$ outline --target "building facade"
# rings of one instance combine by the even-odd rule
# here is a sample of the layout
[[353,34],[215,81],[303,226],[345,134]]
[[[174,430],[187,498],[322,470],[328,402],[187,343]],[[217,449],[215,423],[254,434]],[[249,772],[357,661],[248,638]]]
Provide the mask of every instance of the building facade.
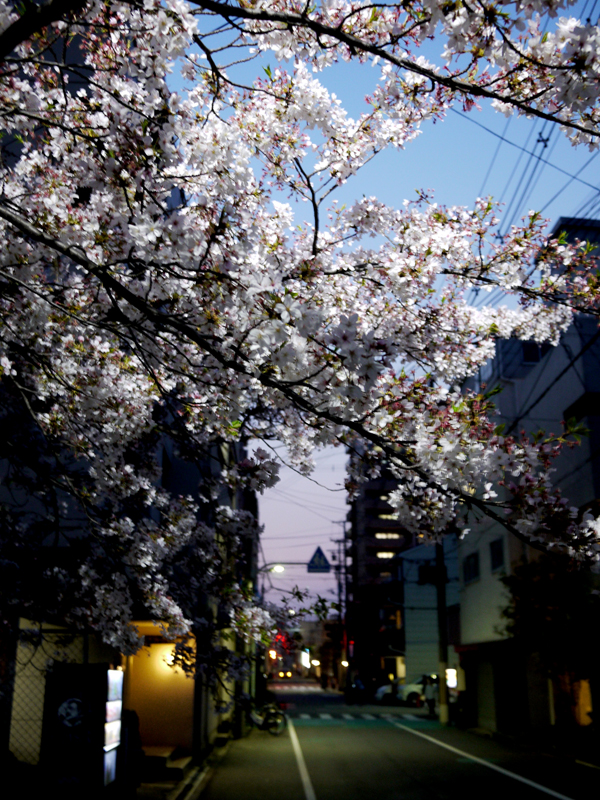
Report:
[[[583,631],[569,648],[559,635],[561,621],[553,609],[561,605],[566,615],[568,601],[553,600],[552,591],[559,597],[559,577],[553,590],[544,576],[559,576],[562,562],[523,543],[495,521],[485,520],[469,524],[472,531],[459,542],[461,659],[465,672],[467,689],[463,698],[468,724],[493,731],[517,734],[532,729],[551,729],[558,725],[590,726],[594,689],[598,682],[596,633]],[[597,320],[579,313],[556,347],[518,340],[498,341],[495,355],[466,386],[473,390],[501,388],[494,400],[498,411],[494,421],[505,426],[505,433],[562,432],[564,421],[572,419],[585,425],[589,432],[576,447],[565,447],[554,464],[553,482],[581,515],[588,509],[597,517],[600,494],[600,344]],[[600,222],[561,218],[552,233],[565,232],[569,241],[579,238],[600,242]],[[592,588],[582,599],[566,629],[576,630],[581,619],[595,618]],[[549,623],[545,642],[543,638],[544,620],[553,620],[554,632]],[[592,574],[582,574],[580,582],[594,584]],[[596,691],[596,707],[600,706],[600,692]],[[568,579],[568,570],[564,571],[563,582]],[[582,646],[581,658],[574,654]]]

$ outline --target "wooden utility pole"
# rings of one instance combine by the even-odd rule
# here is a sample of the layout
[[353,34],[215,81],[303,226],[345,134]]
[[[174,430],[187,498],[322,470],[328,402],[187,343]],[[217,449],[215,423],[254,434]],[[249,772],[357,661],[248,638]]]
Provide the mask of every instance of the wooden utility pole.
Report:
[[446,678],[446,672],[448,665],[448,639],[446,593],[446,583],[447,577],[444,554],[444,546],[442,542],[435,544],[436,552],[436,564],[435,568],[437,601],[438,635],[438,648],[439,698],[439,720],[441,724],[448,724],[449,718],[448,692]]

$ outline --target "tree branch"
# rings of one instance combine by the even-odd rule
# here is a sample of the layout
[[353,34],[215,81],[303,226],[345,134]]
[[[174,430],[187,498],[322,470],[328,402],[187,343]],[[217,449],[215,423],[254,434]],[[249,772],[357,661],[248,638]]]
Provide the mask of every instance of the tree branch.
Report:
[[561,119],[513,97],[509,97],[481,86],[440,74],[409,59],[396,56],[379,46],[368,43],[344,31],[339,27],[329,26],[302,14],[276,12],[265,9],[255,10],[243,7],[237,7],[215,0],[190,0],[191,3],[228,19],[236,17],[256,21],[267,21],[280,23],[290,27],[309,29],[318,36],[326,36],[348,46],[351,52],[361,51],[369,53],[397,66],[427,78],[437,84],[466,96],[482,97],[511,105],[528,115],[533,116],[580,131],[593,136],[600,136],[600,130],[591,129],[576,122]]
[[24,13],[4,31],[0,35],[0,60],[3,60],[14,51],[17,46],[52,23],[62,19],[67,15],[81,11],[87,4],[87,0],[49,0],[43,5],[39,6],[29,0],[26,0]]

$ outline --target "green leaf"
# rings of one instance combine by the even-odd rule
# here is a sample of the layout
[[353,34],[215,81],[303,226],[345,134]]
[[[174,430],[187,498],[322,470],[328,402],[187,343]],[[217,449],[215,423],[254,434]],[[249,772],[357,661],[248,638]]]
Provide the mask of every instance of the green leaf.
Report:
[[488,399],[497,394],[501,392],[504,389],[500,386],[497,386],[484,393],[483,398]]
[[273,78],[270,66],[271,65],[267,65],[267,66],[263,68],[265,72],[271,81],[273,80]]
[[506,428],[506,424],[502,423],[494,428],[494,434],[497,436],[501,436]]

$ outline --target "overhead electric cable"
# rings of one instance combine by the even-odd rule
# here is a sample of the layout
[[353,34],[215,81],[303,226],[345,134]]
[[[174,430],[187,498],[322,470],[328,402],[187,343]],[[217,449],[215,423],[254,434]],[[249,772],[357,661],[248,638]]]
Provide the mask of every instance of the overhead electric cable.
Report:
[[513,118],[512,116],[507,119],[506,124],[502,133],[502,139],[498,143],[490,164],[483,180],[479,191],[478,196],[481,197],[485,186],[494,165],[503,142],[505,135]]
[[[525,141],[524,147],[519,149],[521,150],[507,181],[500,195],[501,200],[506,195],[523,157],[523,153],[530,153],[530,160],[532,154],[526,149],[534,130],[533,126],[530,126],[528,134]],[[527,168],[527,164],[525,168]]]
[[[599,0],[595,0],[595,1],[593,5],[587,18],[585,18],[586,22],[590,24],[597,24],[597,19],[595,23],[593,21],[596,14],[596,8]],[[582,13],[582,17],[583,19],[583,15]]]
[[600,338],[600,328],[588,341],[575,356],[571,359],[567,365],[551,382],[537,398],[529,405],[527,409],[519,414],[513,421],[507,430],[506,435],[512,432],[518,425],[521,420],[528,415],[531,410],[549,393],[556,384],[573,366]]
[[580,217],[584,216],[589,218],[593,216],[597,209],[600,201],[600,189],[597,187],[594,194],[586,199],[576,211],[574,215],[576,217]]
[[[528,194],[524,198],[521,205],[521,208],[529,203],[530,198],[534,191],[537,185],[546,165],[541,164],[540,169],[537,173],[535,179],[531,185]],[[549,161],[559,140],[558,135],[554,140],[548,154]],[[551,131],[548,138],[549,139],[553,131]]]
[[[500,228],[500,236],[502,240],[512,225],[520,208],[520,203],[515,204],[523,182],[525,180],[530,167],[533,163],[533,167],[532,176],[534,173],[537,165],[539,165],[539,156],[535,152],[539,144],[544,144],[543,132],[544,128],[538,133],[538,137],[519,179],[514,191],[511,199],[503,214],[503,218]],[[526,185],[526,190],[529,185],[531,179],[531,175]],[[538,162],[533,160],[538,157]]]
[[543,211],[557,199],[562,193],[573,181],[581,172],[585,170],[598,155],[600,151],[596,150],[592,155],[585,163],[562,187],[542,208],[541,211]]
[[[467,119],[475,125],[485,130],[492,135],[498,138],[500,138],[508,144],[515,148],[523,151],[531,155],[536,155],[530,151],[529,151],[506,138],[474,119],[467,114],[460,112],[455,109],[450,109],[456,114]],[[582,184],[587,186],[597,191],[597,187],[573,175],[566,170],[563,169],[545,159],[541,159],[541,161],[557,171],[572,178]]]
[[[590,4],[591,0],[586,0],[585,4],[582,9],[580,19],[582,20],[586,20],[586,14],[587,9]],[[590,12],[590,16],[591,18],[591,14]]]

